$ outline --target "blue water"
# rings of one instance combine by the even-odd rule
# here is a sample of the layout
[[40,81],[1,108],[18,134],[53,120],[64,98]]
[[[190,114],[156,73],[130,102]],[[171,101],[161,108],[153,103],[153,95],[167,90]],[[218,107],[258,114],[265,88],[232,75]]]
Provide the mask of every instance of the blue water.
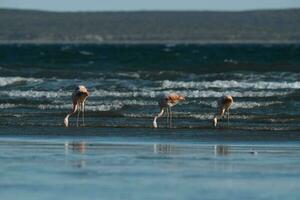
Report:
[[[72,108],[71,95],[76,85],[83,84],[90,90],[91,94],[86,104],[86,126],[125,127],[151,127],[152,117],[160,111],[156,99],[164,93],[176,92],[186,96],[187,100],[174,108],[174,128],[206,128],[211,127],[211,119],[216,111],[217,101],[222,95],[233,95],[234,101],[231,112],[231,128],[253,130],[292,130],[299,131],[300,113],[300,100],[299,96],[300,82],[300,45],[166,45],[72,45],[68,44],[46,45],[19,45],[0,45],[0,114],[1,124],[7,126],[62,126],[64,117]],[[160,127],[165,127],[165,119],[161,119],[157,122]],[[70,126],[75,126],[75,118],[70,117]],[[220,126],[227,125],[221,121]]]
[[0,147],[1,151],[0,156],[1,164],[0,195],[1,199],[51,199],[55,198],[76,199],[189,199],[299,199],[300,161],[300,149],[299,142],[253,142],[221,141],[195,142],[187,140],[184,142],[165,139],[160,140],[154,139],[147,141],[142,137],[127,137],[111,136],[107,137],[82,135],[80,136],[45,136],[41,137],[31,136],[21,136],[17,137],[7,136],[1,138]]
[[[143,199],[299,199],[300,167],[300,94],[300,48],[299,44],[289,45],[79,45],[64,44],[43,45],[0,45],[0,199]],[[86,103],[86,127],[75,128],[76,117],[70,117],[70,128],[63,128],[63,118],[72,108],[71,95],[77,84],[86,85],[91,94]],[[173,129],[166,129],[166,118],[158,119],[159,128],[155,130],[151,128],[153,116],[159,112],[157,97],[168,92],[176,92],[186,96],[186,101],[173,107],[174,116]],[[232,107],[229,128],[225,119],[221,119],[218,127],[213,129],[211,120],[217,108],[217,99],[226,94],[233,95],[234,103]]]

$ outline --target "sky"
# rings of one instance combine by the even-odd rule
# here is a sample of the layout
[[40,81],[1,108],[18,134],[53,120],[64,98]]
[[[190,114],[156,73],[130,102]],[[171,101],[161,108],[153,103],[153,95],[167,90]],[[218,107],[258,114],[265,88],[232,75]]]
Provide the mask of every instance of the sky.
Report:
[[300,8],[300,0],[0,0],[0,8],[7,8],[30,9],[40,10],[61,11],[119,11],[142,10],[225,10],[227,11],[263,9],[271,9],[294,8]]

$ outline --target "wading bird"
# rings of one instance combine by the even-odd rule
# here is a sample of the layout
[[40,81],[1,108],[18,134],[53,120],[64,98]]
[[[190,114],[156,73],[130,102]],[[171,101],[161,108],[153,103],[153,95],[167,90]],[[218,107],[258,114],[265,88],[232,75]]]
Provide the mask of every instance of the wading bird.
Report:
[[175,105],[181,101],[185,100],[186,99],[182,96],[175,93],[171,93],[166,95],[165,95],[159,99],[158,103],[160,108],[160,113],[154,117],[153,123],[153,127],[156,128],[157,128],[157,123],[156,121],[160,116],[161,118],[166,111],[167,117],[167,122],[170,129],[172,126],[172,116],[171,107]]
[[79,122],[80,112],[82,112],[82,121],[84,126],[84,118],[85,102],[87,98],[89,95],[89,93],[85,86],[79,85],[75,90],[72,95],[73,106],[72,110],[64,119],[65,128],[69,126],[69,117],[74,114],[75,114],[78,109],[77,120],[77,127],[79,126]]
[[218,119],[219,119],[224,116],[225,112],[227,112],[227,124],[229,127],[229,110],[233,103],[233,99],[232,96],[226,95],[228,96],[225,96],[221,97],[221,98],[218,102],[218,110],[213,119],[213,124],[215,128],[217,125]]

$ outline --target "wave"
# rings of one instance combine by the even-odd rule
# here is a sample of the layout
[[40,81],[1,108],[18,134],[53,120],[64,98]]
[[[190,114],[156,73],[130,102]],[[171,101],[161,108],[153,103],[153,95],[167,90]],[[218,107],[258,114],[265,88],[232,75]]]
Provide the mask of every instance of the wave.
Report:
[[[190,89],[212,89],[216,88],[233,89],[263,89],[267,90],[278,89],[300,89],[300,81],[299,83],[300,74],[295,73],[293,74],[289,73],[269,74],[255,74],[257,73],[245,74],[234,73],[226,74],[198,74],[168,71],[150,72],[141,71],[137,72],[128,72],[102,73],[83,72],[88,73],[92,76],[87,79],[67,79],[69,78],[62,79],[53,77],[49,78],[15,77],[0,77],[0,87],[4,86],[17,84],[18,87],[20,84],[37,83],[45,83],[38,85],[35,84],[35,88],[39,88],[40,90],[51,89],[59,89],[68,87],[69,88],[78,84],[84,84],[88,86],[99,88],[118,88],[122,89],[126,88],[129,90],[135,90],[142,88],[158,90],[164,89],[179,89],[183,88]],[[178,79],[178,81],[171,81],[170,79]]]
[[241,108],[244,109],[248,109],[264,107],[275,106],[275,105],[277,106],[283,104],[283,102],[277,101],[273,101],[269,102],[234,102],[233,106],[232,104],[232,109],[237,109]]
[[[214,113],[197,114],[193,114],[186,112],[173,112],[173,117],[176,118],[196,119],[205,120],[211,120],[214,115]],[[152,118],[159,113],[158,109],[157,112],[150,113],[136,114],[132,113],[128,114],[127,113],[123,115],[124,117],[135,118]],[[235,119],[245,119],[240,116],[235,116]],[[163,121],[166,116],[165,114],[162,118],[159,119]]]
[[231,95],[234,97],[264,97],[281,96],[290,94],[291,92],[269,91],[240,91],[242,92],[234,91],[227,91],[221,92],[210,90],[205,91],[195,90],[175,90],[177,91],[171,90],[158,91],[148,90],[135,91],[123,92],[113,91],[99,90],[95,90],[97,91],[93,91],[92,95],[96,96],[109,97],[128,97],[134,98],[138,97],[151,98],[155,98],[160,97],[166,94],[167,93],[173,92],[177,92],[187,97],[188,98],[197,98],[216,97],[221,97],[226,94]]
[[161,86],[163,89],[180,88],[195,88],[199,89],[216,88],[226,88],[224,89],[232,88],[253,89],[269,89],[267,90],[274,89],[300,89],[300,83],[299,81],[293,82],[272,82],[260,81],[251,83],[251,82],[238,81],[232,80],[227,81],[222,80],[208,81],[196,82],[192,81],[188,82],[180,81],[172,81],[166,80],[161,82]]
[[191,90],[187,91],[186,90],[182,91],[177,91],[188,98],[217,98],[221,97],[225,95],[230,95],[234,97],[268,97],[281,96],[291,94],[291,92],[287,92],[267,91],[240,91],[242,92],[234,91],[226,91],[220,92],[211,90],[203,91],[195,90]]
[[28,98],[50,98],[67,97],[67,96],[69,97],[71,96],[72,92],[62,91],[39,91],[29,90],[25,91],[17,90],[13,90],[9,91],[0,91],[1,96],[2,95],[5,95],[11,97]]
[[118,105],[118,107],[129,106],[149,106],[158,105],[157,101],[149,100],[145,100],[127,99],[123,99],[121,100],[99,100],[97,101],[93,100],[94,101],[89,100],[88,103],[90,105],[91,105],[95,106],[103,104],[106,105],[110,104],[113,105]]
[[[202,120],[206,120],[211,121],[214,116],[215,113],[196,114],[184,113],[182,114],[184,118],[197,119]],[[230,115],[230,119],[247,120],[245,119],[253,118],[253,115],[238,115],[234,114],[236,115]]]
[[[122,108],[125,106],[138,106],[143,107],[152,106],[156,106],[158,102],[152,101],[147,101],[127,100],[115,100],[111,101],[88,101],[86,104],[86,110],[95,112],[96,111],[104,111],[117,110]],[[57,100],[52,104],[18,104],[8,103],[0,104],[0,109],[17,108],[35,108],[43,110],[50,110],[57,109],[55,110],[67,109],[71,109],[72,106],[71,101],[64,104],[64,101]],[[266,107],[275,105],[279,105],[283,102],[277,101],[273,101],[271,102],[235,102],[232,107],[232,109],[249,109],[262,107]],[[201,101],[197,102],[193,101],[194,102],[186,102],[182,104],[186,105],[190,104],[195,105],[204,105],[213,108],[217,108],[217,102],[215,101],[210,102],[206,101]],[[134,113],[127,116],[135,117]],[[146,117],[147,115],[142,116]]]
[[19,105],[8,103],[4,103],[6,104],[0,104],[0,109],[14,108],[19,106]]
[[[92,112],[101,111],[108,111],[117,110],[123,107],[121,106],[123,105],[113,104],[109,104],[111,105],[105,104],[101,104],[97,106],[90,105],[86,105],[85,108],[86,111],[94,111]],[[57,105],[45,104],[43,105],[38,105],[38,108],[42,110],[52,110],[54,109],[58,110],[65,109],[70,109],[71,111],[72,106],[71,104]]]
[[[128,92],[100,90],[95,90],[91,92],[91,97],[97,97],[104,98],[108,97],[121,98],[151,98],[148,100],[156,100],[156,98],[160,97],[166,94],[172,92],[177,92],[189,98],[217,98],[221,97],[226,94],[231,95],[234,97],[265,97],[284,96],[292,93],[293,92],[281,91],[224,91],[222,92],[211,90],[166,90],[162,91],[148,90],[143,89],[139,91],[128,91]],[[7,96],[17,98],[47,98],[54,99],[58,98],[67,97],[71,98],[72,92],[68,91],[58,90],[60,91],[41,91],[29,90],[25,91],[17,90],[12,90],[8,91],[0,91],[0,96]]]
[[31,82],[29,83],[40,83],[44,81],[42,79],[32,78],[16,77],[0,77],[0,87],[11,85],[18,84],[27,83]]
[[88,51],[84,51],[82,50],[78,52],[82,55],[89,56],[94,55],[94,53]]
[[[118,110],[125,106],[133,105],[138,106],[156,105],[158,103],[154,102],[139,101],[133,100],[126,100],[122,101],[118,100],[113,100],[115,101],[89,101],[87,102],[85,107],[86,111],[90,111],[94,112],[99,111],[109,111]],[[56,99],[55,103],[51,104],[40,104],[36,105],[32,104],[16,104],[10,103],[0,104],[0,108],[2,109],[15,108],[35,108],[43,110],[54,110],[52,109],[59,110],[66,109],[71,109],[72,107],[71,101],[64,104],[63,101],[58,100],[58,102]]]
[[[16,104],[7,103],[3,104],[0,104],[0,109],[19,108],[31,108],[35,109],[36,108],[42,110],[54,110],[52,109],[59,110],[71,110],[72,106],[72,104],[59,104],[61,105],[45,104],[34,105],[32,104]],[[100,104],[98,105],[86,105],[85,108],[86,111],[90,111],[94,112],[99,111],[110,111],[117,110],[123,107],[119,104]]]
[[[244,101],[235,101],[231,108],[232,109],[249,109],[263,107],[267,107],[277,105],[279,105],[283,103],[280,101],[274,101],[262,102]],[[202,105],[207,106],[213,108],[217,108],[217,101],[201,101],[197,102],[193,102],[200,105]]]
[[124,80],[125,79],[129,80],[152,81],[157,81],[161,82],[161,81],[170,79],[171,80],[186,81],[190,81],[201,82],[215,80],[225,81],[229,80],[247,82],[254,83],[263,81],[268,82],[276,80],[280,80],[282,82],[297,82],[300,78],[300,73],[282,72],[271,72],[257,73],[253,72],[235,73],[209,73],[199,74],[190,72],[166,70],[152,71],[138,70],[134,72],[130,71],[117,71],[113,73],[109,72],[105,72],[101,71],[96,73],[97,77],[94,77],[95,72],[82,72],[87,73],[96,79],[94,80],[97,81],[97,78],[102,78],[102,80],[107,79],[117,80],[118,79]]

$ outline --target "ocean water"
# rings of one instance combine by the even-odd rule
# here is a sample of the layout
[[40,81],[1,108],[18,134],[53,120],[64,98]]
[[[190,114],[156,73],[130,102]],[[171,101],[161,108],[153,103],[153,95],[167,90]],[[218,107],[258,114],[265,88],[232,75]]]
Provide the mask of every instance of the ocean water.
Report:
[[[300,167],[300,44],[280,45],[220,45],[83,45],[60,44],[46,45],[14,44],[10,45],[1,44],[0,49],[0,195],[0,199],[48,199],[62,196],[66,199],[96,198],[111,199],[194,199],[278,199],[299,199]],[[72,107],[71,94],[78,84],[85,85],[91,93],[86,103],[85,127],[76,128],[76,116],[70,117],[70,128],[63,128],[63,119]],[[166,129],[166,119],[161,117],[158,121],[159,129],[151,129],[153,117],[159,112],[157,97],[167,92],[177,92],[185,96],[187,100],[173,107],[174,116],[172,129]],[[225,119],[221,119],[218,127],[213,129],[211,119],[216,111],[217,101],[222,95],[233,95],[234,103],[231,110],[229,128]]]
[[[209,128],[211,124],[211,119],[216,111],[217,101],[222,95],[228,94],[233,96],[235,101],[231,111],[231,128],[261,130],[299,130],[300,110],[299,102],[300,98],[300,45],[294,45],[66,45],[0,45],[0,117],[2,126],[62,126],[64,117],[71,109],[71,94],[77,85],[83,84],[90,90],[91,94],[86,104],[86,126],[127,127],[150,127],[153,116],[159,112],[157,97],[168,92],[177,92],[186,96],[187,100],[174,108],[174,128]],[[160,127],[165,127],[165,119],[160,119],[158,123]],[[75,125],[75,117],[71,118],[71,126]]]

